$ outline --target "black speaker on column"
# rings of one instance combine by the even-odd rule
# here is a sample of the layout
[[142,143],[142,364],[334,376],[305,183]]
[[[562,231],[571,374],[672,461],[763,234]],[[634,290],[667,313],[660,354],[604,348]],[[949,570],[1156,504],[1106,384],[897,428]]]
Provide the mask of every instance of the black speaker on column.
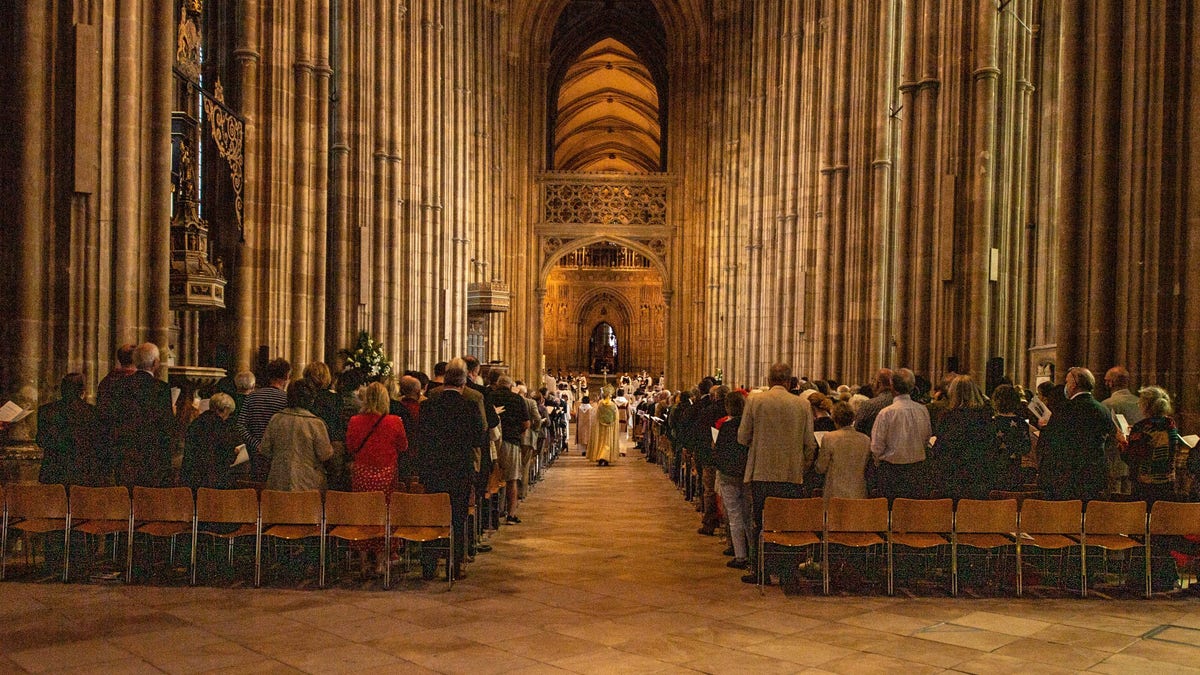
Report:
[[995,388],[999,385],[1004,376],[1004,361],[1003,357],[992,357],[988,359],[986,367],[986,384],[985,395],[990,397]]

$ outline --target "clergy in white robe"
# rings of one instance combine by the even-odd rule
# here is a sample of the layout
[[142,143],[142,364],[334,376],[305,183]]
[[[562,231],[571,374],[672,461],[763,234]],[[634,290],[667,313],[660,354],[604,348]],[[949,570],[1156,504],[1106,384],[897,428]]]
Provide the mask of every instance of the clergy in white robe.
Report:
[[610,397],[606,396],[596,407],[594,414],[595,425],[591,431],[587,448],[587,459],[604,465],[611,464],[619,454],[619,423],[617,406]]

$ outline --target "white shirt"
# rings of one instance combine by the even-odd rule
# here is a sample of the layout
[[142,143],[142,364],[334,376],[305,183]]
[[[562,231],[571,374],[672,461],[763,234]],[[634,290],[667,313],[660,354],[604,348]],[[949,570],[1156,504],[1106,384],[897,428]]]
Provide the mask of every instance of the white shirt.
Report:
[[908,394],[896,396],[891,404],[879,412],[872,429],[871,440],[871,452],[876,459],[893,464],[908,464],[924,461],[926,457],[926,447],[931,434],[931,425],[928,411],[925,406],[912,401]]

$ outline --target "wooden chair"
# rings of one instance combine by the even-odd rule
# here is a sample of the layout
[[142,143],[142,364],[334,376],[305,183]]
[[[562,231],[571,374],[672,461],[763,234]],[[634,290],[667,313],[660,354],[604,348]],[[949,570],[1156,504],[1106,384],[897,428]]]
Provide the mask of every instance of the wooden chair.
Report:
[[[1017,546],[1018,567],[1022,565],[1024,548],[1031,547],[1046,550],[1063,550],[1078,545],[1082,538],[1082,504],[1081,500],[1053,501],[1034,499],[1027,499],[1022,503],[1019,513],[1019,534]],[[1081,585],[1086,571],[1081,565]]]
[[885,497],[870,499],[857,499],[829,498],[826,507],[826,527],[822,541],[823,553],[823,581],[824,593],[828,596],[830,588],[830,579],[829,546],[833,544],[855,548],[867,548],[886,543],[885,537],[888,530],[888,503]]
[[[762,527],[758,541],[758,576],[760,593],[762,592],[767,568],[765,561],[767,544],[792,549],[819,544],[822,540],[821,536],[824,530],[824,500],[820,498],[791,499],[768,497],[764,503],[762,518]],[[792,551],[784,551],[778,555],[791,555]]]
[[[388,507],[388,520],[391,538],[398,538],[408,542],[419,542],[426,544],[444,539],[448,540],[447,567],[448,588],[452,589],[453,583],[454,533],[449,493],[418,494],[405,493],[393,493]],[[410,548],[406,545],[404,557],[404,568],[406,572],[409,566]],[[390,584],[390,557],[385,577]]]
[[304,539],[316,537],[319,541],[319,588],[325,588],[325,538],[324,515],[320,491],[287,492],[270,490],[262,490],[260,503],[260,535],[257,542],[255,584],[257,588],[261,583],[261,546],[264,538],[278,539],[290,542],[298,542]]
[[[959,582],[959,547],[965,546],[990,552],[1011,546],[1016,547],[1018,504],[1017,499],[991,500],[959,499],[955,513],[952,552],[952,594],[957,597]],[[1022,593],[1021,566],[1016,565],[1016,593],[1019,598]]]
[[[888,595],[894,595],[894,545],[898,544],[913,549],[927,549],[951,545],[953,528],[953,500],[947,498],[941,499],[919,500],[903,498],[897,498],[892,502],[890,525],[887,536],[888,580]],[[953,572],[951,585],[953,593]]]
[[[1200,535],[1200,503],[1188,503],[1156,501],[1150,511],[1148,524],[1147,547],[1150,547],[1150,538],[1158,536],[1177,536]],[[1145,571],[1146,581],[1146,598],[1152,595],[1152,587],[1151,558],[1147,555]],[[1174,559],[1167,555],[1174,566]]]
[[1086,568],[1088,547],[1098,547],[1105,551],[1105,565],[1107,570],[1107,552],[1117,550],[1126,551],[1142,546],[1148,561],[1150,555],[1148,546],[1146,505],[1145,501],[1125,502],[1111,502],[1095,500],[1088,502],[1083,518],[1083,535],[1081,539],[1081,564],[1083,568],[1083,581],[1082,596],[1087,597],[1087,579]]
[[989,500],[1006,500],[1011,499],[1016,500],[1018,510],[1026,499],[1044,499],[1044,492],[1040,490],[1022,490],[1018,491],[1012,490],[990,490],[988,497]]
[[[5,579],[8,544],[9,529],[17,530],[28,542],[29,535],[36,534],[46,536],[59,530],[63,537],[63,558],[62,581],[67,582],[69,574],[71,520],[66,486],[58,484],[10,484],[3,491],[3,526],[0,530],[0,580]],[[28,562],[30,548],[27,542],[25,549]]]
[[[384,555],[390,556],[390,539],[387,524],[388,513],[386,499],[384,492],[343,492],[330,490],[325,493],[325,507],[326,536],[349,542],[365,542],[376,539],[383,540]],[[390,580],[385,570],[384,587],[388,589]]]
[[[131,546],[135,542],[137,533],[152,538],[170,538],[169,561],[174,565],[177,537],[185,533],[192,534],[195,527],[195,505],[191,489],[187,487],[161,488],[134,486],[132,504],[133,512],[133,534],[131,538]],[[132,582],[132,567],[126,572]]]
[[[196,580],[198,535],[203,534],[213,539],[222,539],[228,542],[228,565],[233,566],[234,542],[240,537],[255,536],[255,570],[258,570],[258,553],[260,549],[259,524],[259,501],[258,492],[251,488],[223,490],[200,487],[196,494],[196,513],[197,527],[193,532],[191,568],[192,572],[191,584],[195,585]],[[213,528],[214,524],[238,525],[231,531],[225,531],[226,528]]]
[[132,511],[129,490],[125,486],[101,487],[73,486],[70,491],[70,502],[72,529],[85,535],[85,541],[88,536],[96,537],[106,541],[109,534],[113,535],[112,548],[115,562],[119,535],[124,532],[126,536],[125,582],[129,584],[132,567]]

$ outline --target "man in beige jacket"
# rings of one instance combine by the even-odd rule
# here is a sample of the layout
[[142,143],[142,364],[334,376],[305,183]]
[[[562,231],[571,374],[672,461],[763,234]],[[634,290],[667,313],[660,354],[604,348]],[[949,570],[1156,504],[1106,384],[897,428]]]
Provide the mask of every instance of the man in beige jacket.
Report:
[[[746,405],[738,435],[738,442],[750,447],[744,480],[750,484],[753,502],[754,538],[755,542],[762,525],[763,506],[767,497],[798,498],[803,497],[803,478],[806,471],[812,464],[816,455],[817,443],[813,431],[813,416],[808,400],[790,393],[787,388],[792,376],[790,365],[783,363],[776,363],[770,367],[768,377],[769,391],[751,395]],[[746,583],[759,583],[757,571],[742,577]],[[764,583],[769,583],[772,570],[768,570]]]

